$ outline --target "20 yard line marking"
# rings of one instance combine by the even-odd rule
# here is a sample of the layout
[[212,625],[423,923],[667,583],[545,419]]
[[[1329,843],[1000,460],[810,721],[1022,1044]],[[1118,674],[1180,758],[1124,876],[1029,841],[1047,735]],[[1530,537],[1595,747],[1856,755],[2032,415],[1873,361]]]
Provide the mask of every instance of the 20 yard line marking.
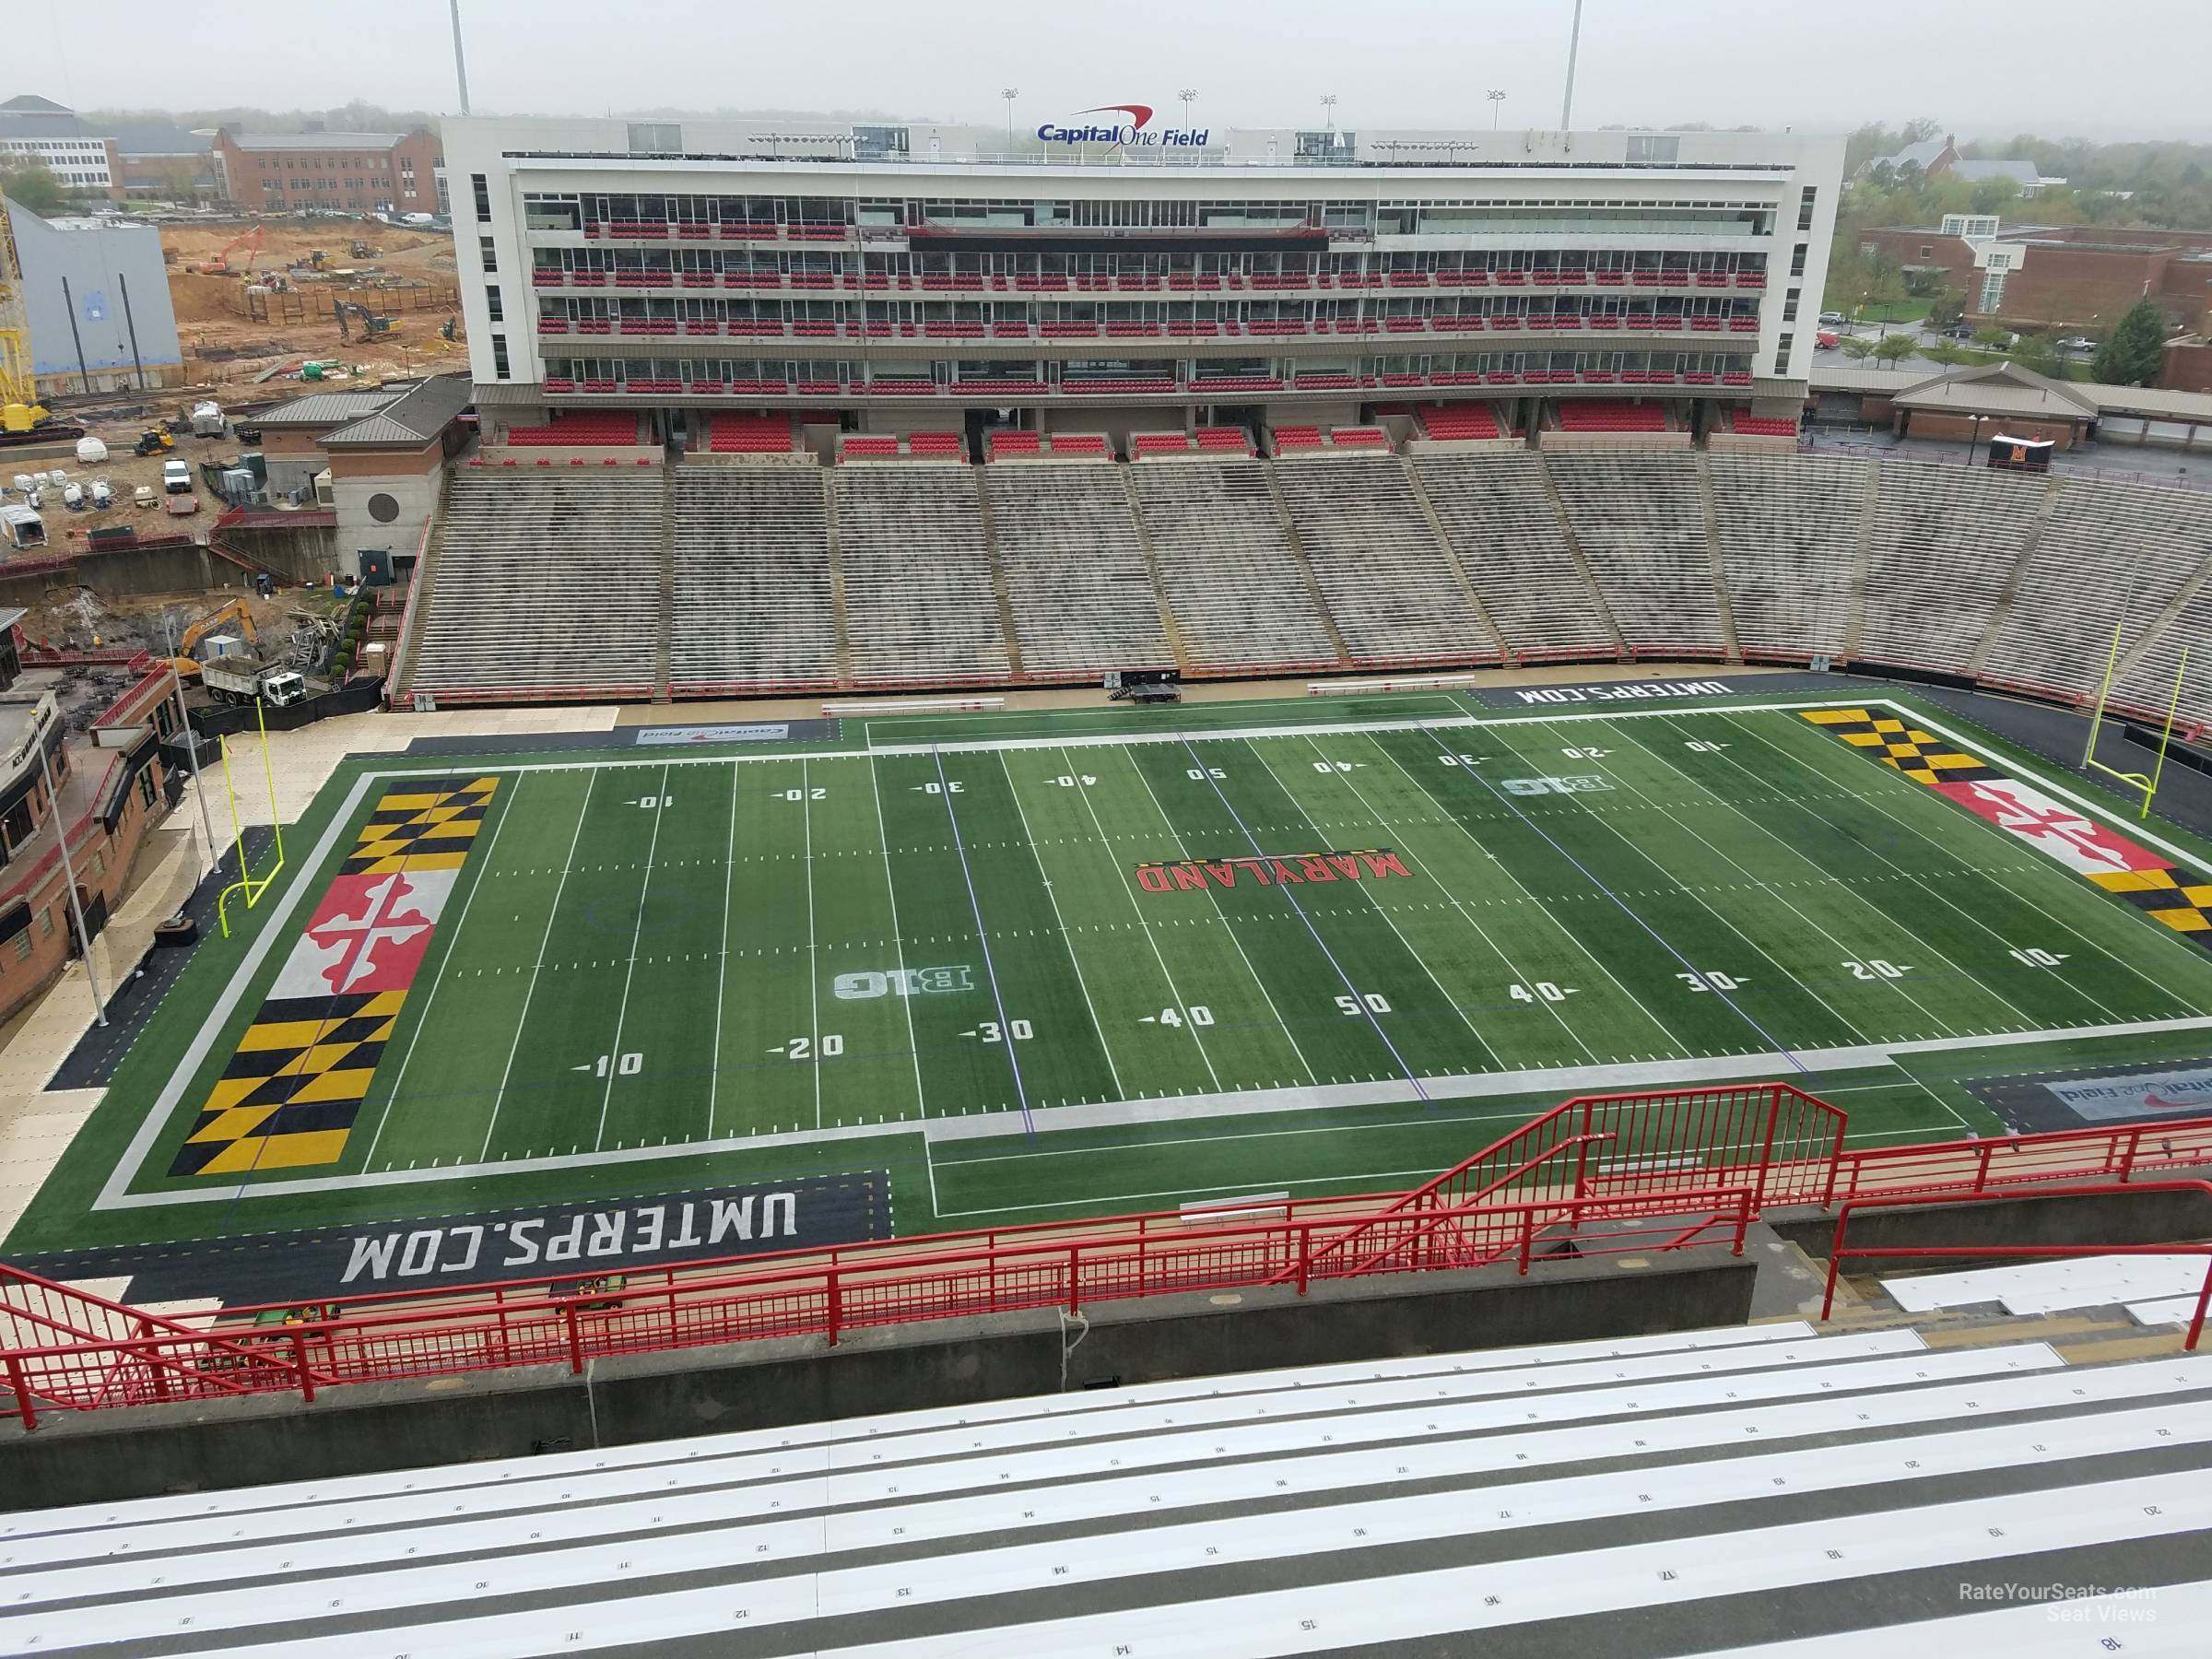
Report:
[[666,809],[668,769],[663,766],[638,901],[637,915],[609,1059],[601,1114],[594,1137],[594,1149],[601,1148],[611,1103],[611,1094],[620,1070],[621,1041],[640,946],[659,830]]
[[456,920],[438,971],[418,1017],[390,1094],[385,1099],[361,1167],[365,1171],[372,1165],[380,1140],[397,1106],[400,1089],[435,997],[461,942],[467,917],[475,896],[490,874],[498,840],[512,804],[512,793],[519,793],[520,779],[508,799],[502,802],[498,822],[483,853],[483,859]]
[[818,961],[811,845],[811,801],[807,760],[802,756],[802,782],[803,853],[806,879],[808,930],[807,959],[810,1006],[811,1063],[816,1125],[818,1131],[822,1125],[822,1081],[818,1002]]
[[538,977],[544,967],[565,885],[574,863],[574,856],[598,777],[605,768],[594,767],[564,862],[532,973],[494,1103],[479,1159],[488,1158],[499,1115],[524,1029]]

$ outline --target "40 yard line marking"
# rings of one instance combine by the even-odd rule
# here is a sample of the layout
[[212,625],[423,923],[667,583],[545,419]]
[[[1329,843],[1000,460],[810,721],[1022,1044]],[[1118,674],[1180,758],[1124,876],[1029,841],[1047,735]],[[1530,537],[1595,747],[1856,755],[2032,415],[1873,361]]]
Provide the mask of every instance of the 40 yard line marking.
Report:
[[598,779],[605,768],[593,767],[583,803],[580,808],[570,848],[565,854],[562,870],[548,913],[524,1001],[517,1018],[514,1034],[487,1128],[479,1160],[488,1159],[497,1122],[526,1021],[529,1008],[552,937],[560,901]]
[[1077,978],[1112,1078],[1116,1098],[1126,1098],[1112,1053],[1112,1046],[1099,1016],[1072,939],[1061,913],[1051,877],[1046,874],[1019,794],[1002,750],[999,756],[1004,778],[1016,807],[1019,823],[1040,880],[1045,891],[1064,948]]

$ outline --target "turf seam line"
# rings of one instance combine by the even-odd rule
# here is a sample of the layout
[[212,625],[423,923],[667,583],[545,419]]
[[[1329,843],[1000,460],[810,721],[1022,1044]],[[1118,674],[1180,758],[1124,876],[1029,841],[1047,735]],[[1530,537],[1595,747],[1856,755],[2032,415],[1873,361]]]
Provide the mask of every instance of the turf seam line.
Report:
[[1035,1136],[1035,1124],[1016,1049],[1012,1024],[1007,1017],[976,891],[952,799],[952,794],[936,746],[931,745],[931,756],[952,831],[952,843],[960,866],[998,1018],[999,1030],[1006,1052],[1026,1135]]

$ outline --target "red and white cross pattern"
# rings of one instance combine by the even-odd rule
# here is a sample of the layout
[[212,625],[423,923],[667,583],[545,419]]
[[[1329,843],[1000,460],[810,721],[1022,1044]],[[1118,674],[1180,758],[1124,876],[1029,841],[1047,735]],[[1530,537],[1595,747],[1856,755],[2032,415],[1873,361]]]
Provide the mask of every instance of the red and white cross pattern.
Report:
[[270,998],[319,997],[405,990],[412,983],[458,872],[432,870],[371,875],[344,875],[335,877],[271,990]]
[[1934,789],[2017,836],[2080,874],[2093,876],[2166,868],[2172,861],[2133,843],[2119,833],[2016,778],[1990,778],[1968,782],[1936,782]]

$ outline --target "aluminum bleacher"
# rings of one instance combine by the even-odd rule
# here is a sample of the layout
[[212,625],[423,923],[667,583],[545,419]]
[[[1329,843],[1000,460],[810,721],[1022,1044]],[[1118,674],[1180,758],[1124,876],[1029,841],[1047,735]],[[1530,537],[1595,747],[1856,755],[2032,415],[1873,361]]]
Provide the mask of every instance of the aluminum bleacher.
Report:
[[1725,653],[1713,569],[1694,465],[1677,453],[1607,450],[1565,452],[1547,458],[1547,465],[1586,558],[1630,651],[1655,656],[1720,657]]
[[1009,677],[1010,663],[972,468],[954,465],[838,467],[833,479],[853,677],[862,683],[997,683]]
[[1877,496],[1867,524],[1869,553],[1865,625],[1858,653],[1864,659],[1956,673],[1967,672],[2019,559],[2047,481],[1952,467],[1901,465],[1880,469]]
[[1337,658],[1274,507],[1262,462],[1207,457],[1171,465],[1135,466],[1130,475],[1166,595],[1194,660],[1217,669],[1298,665],[1336,666]]
[[986,468],[995,542],[1007,584],[1025,674],[1093,678],[1109,668],[1175,665],[1120,470],[1080,458],[1073,462]]
[[822,468],[812,465],[737,464],[682,466],[675,477],[674,597],[669,662],[672,694],[695,696],[836,686],[837,654]]
[[1532,453],[1501,445],[1494,452],[1429,452],[1414,459],[1417,473],[1478,595],[1512,651],[1524,656],[1610,656],[1614,650],[1612,634],[1563,537]]
[[412,689],[449,697],[633,697],[652,694],[661,616],[659,583],[665,513],[663,471],[627,467],[601,470],[462,468],[453,476],[439,532],[429,608],[409,683]]
[[1841,656],[1849,635],[1853,573],[1868,461],[1716,449],[1709,454],[1717,533],[1739,646],[1747,656],[1805,660],[1814,655]]
[[1403,465],[1389,454],[1342,458],[1323,454],[1277,465],[1276,476],[1332,617],[1356,664],[1379,664],[1434,658],[1465,661],[1497,656],[1497,643],[1472,607],[1419,506]]
[[[2200,1654],[2212,1606],[2212,1357],[2073,1366],[2040,1340],[1931,1348],[1909,1328],[1817,1336],[1801,1322],[1371,1360],[998,1400],[877,1417],[0,1515],[0,1649],[244,1654],[532,1653],[607,1648],[788,1656],[1271,1655],[1325,1652],[1656,1655],[1719,1651],[1795,1659]],[[2020,1586],[2080,1586],[2085,1599],[2024,1604]]]

